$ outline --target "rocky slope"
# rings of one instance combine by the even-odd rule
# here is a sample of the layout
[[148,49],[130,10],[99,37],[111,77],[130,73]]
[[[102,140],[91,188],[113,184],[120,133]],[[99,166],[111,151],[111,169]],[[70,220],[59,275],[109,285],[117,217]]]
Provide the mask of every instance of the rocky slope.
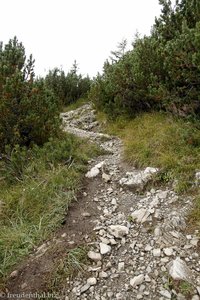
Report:
[[[93,222],[93,231],[95,235],[89,236],[86,239],[91,251],[87,252],[91,263],[86,268],[87,272],[81,274],[73,281],[68,280],[69,288],[65,291],[66,299],[103,299],[180,299],[199,299],[200,287],[199,234],[198,230],[191,234],[186,234],[186,217],[192,205],[192,198],[179,196],[174,191],[167,188],[158,190],[154,188],[144,191],[145,184],[159,171],[151,166],[144,170],[136,170],[124,164],[122,159],[123,153],[122,143],[119,139],[100,133],[100,127],[95,118],[95,112],[88,103],[77,110],[62,114],[65,130],[99,144],[108,154],[104,157],[100,157],[95,161],[90,162],[90,168],[86,176],[91,182],[99,178],[100,182],[96,190],[92,190],[89,198],[97,209],[97,213]],[[90,222],[90,212],[86,212],[86,222]]]

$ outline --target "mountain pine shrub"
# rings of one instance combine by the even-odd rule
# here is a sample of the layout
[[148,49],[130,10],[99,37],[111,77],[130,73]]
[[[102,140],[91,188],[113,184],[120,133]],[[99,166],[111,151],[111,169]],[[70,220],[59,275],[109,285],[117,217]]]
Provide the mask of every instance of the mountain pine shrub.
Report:
[[1,152],[4,152],[6,145],[13,147],[17,144],[21,146],[28,146],[34,143],[41,145],[45,142],[52,136],[58,133],[60,125],[58,104],[52,92],[46,88],[42,80],[35,80],[34,69],[34,61],[31,55],[27,60],[26,58],[24,46],[15,37],[4,46],[2,42],[0,45],[0,148]]

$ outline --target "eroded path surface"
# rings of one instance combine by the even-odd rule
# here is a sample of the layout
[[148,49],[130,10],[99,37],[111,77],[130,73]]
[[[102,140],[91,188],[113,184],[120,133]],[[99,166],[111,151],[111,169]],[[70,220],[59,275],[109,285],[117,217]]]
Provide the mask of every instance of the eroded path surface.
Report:
[[[92,263],[87,266],[87,273],[72,281],[68,281],[70,288],[66,291],[67,299],[169,299],[199,299],[200,287],[200,267],[197,231],[189,235],[185,234],[186,224],[186,216],[192,204],[192,199],[178,196],[173,190],[166,189],[162,190],[151,189],[142,194],[135,191],[142,190],[145,183],[159,170],[150,168],[145,170],[133,170],[122,163],[122,144],[119,139],[101,135],[95,131],[99,129],[98,124],[95,119],[95,114],[90,105],[86,105],[73,112],[63,114],[66,130],[82,137],[87,137],[91,140],[96,142],[111,153],[105,157],[91,163],[91,170],[86,175],[92,182],[97,177],[102,179],[97,189],[91,193],[90,199],[98,210],[93,230],[95,234],[90,245],[91,249],[88,254]],[[184,280],[177,293],[172,286],[181,283],[177,280]]]
[[198,300],[200,291],[199,233],[196,231],[191,234],[186,234],[186,217],[192,205],[192,198],[178,196],[173,190],[153,188],[143,191],[145,184],[159,171],[151,166],[144,170],[136,170],[123,162],[123,146],[120,139],[106,135],[100,132],[100,127],[95,117],[95,111],[87,104],[77,110],[62,114],[65,130],[69,132],[99,144],[107,153],[90,162],[86,176],[86,187],[79,196],[79,200],[69,212],[66,223],[54,239],[43,244],[17,272],[10,281],[7,288],[11,292],[33,292],[42,290],[49,273],[53,272],[53,262],[57,263],[56,259],[69,248],[84,242],[89,248],[88,256],[89,260],[84,272],[82,272],[73,280],[67,279],[65,287],[60,293],[60,299],[70,300],[79,299],[104,300],[111,299],[143,299],[152,300],[177,299],[181,300],[186,299]]

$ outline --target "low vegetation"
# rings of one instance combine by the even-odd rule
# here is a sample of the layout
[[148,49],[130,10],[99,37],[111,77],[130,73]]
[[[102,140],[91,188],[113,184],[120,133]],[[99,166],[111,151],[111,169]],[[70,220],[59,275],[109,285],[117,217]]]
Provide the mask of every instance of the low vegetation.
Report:
[[82,98],[86,97],[91,85],[92,81],[89,77],[90,76],[83,76],[80,74],[78,74],[78,65],[76,61],[75,61],[70,71],[66,74],[63,70],[56,68],[52,70],[50,70],[46,77],[44,79],[44,83],[46,87],[52,91],[54,95],[58,100],[61,106],[66,106],[71,104]]
[[10,152],[6,154],[0,164],[0,172],[1,176],[0,187],[0,224],[1,228],[0,237],[0,276],[4,278],[9,270],[35,247],[57,228],[61,224],[65,217],[71,201],[76,199],[76,194],[81,185],[81,175],[85,169],[88,159],[100,152],[94,145],[87,144],[76,138],[70,135],[63,134],[59,139],[53,139],[48,142],[41,148],[35,145],[32,149],[22,148],[17,147]]
[[195,173],[200,167],[200,129],[195,126],[195,124],[180,119],[176,119],[171,115],[163,113],[151,112],[153,113],[148,113],[142,114],[131,120],[124,119],[122,118],[117,121],[109,123],[107,130],[109,133],[118,135],[123,139],[125,148],[124,155],[127,161],[136,167],[154,166],[159,168],[164,171],[161,172],[163,181],[173,182],[177,179],[176,189],[181,192],[184,192],[191,188],[194,183],[194,177]]
[[[171,184],[178,193],[188,193],[196,197],[195,208],[190,217],[190,223],[200,226],[200,195],[194,180],[195,172],[200,170],[200,15],[200,2],[193,0],[177,0],[174,8],[170,0],[160,0],[162,11],[160,17],[156,19],[150,37],[135,36],[132,50],[126,52],[126,41],[121,42],[117,50],[112,52],[112,57],[105,62],[103,72],[93,80],[78,74],[78,68],[76,62],[67,74],[62,70],[55,68],[44,78],[35,78],[34,69],[34,61],[32,57],[26,58],[24,46],[15,38],[4,45],[0,43],[0,227],[0,278],[5,279],[12,267],[55,230],[63,221],[71,201],[76,198],[76,192],[80,187],[82,174],[89,158],[99,153],[97,148],[74,137],[61,132],[60,112],[74,109],[90,100],[94,103],[98,111],[98,118],[104,125],[107,132],[121,137],[125,144],[124,159],[136,167],[154,166],[160,168],[158,182]],[[85,256],[85,249],[79,248],[67,253],[66,259],[56,272],[73,273],[74,269],[80,269]],[[188,287],[184,285],[180,288],[189,293]]]
[[88,159],[99,153],[98,149],[93,145],[62,132],[60,115],[63,105],[71,103],[87,93],[91,82],[89,77],[84,78],[77,74],[77,66],[76,61],[67,75],[61,70],[56,69],[52,71],[44,78],[35,78],[34,69],[34,60],[32,56],[26,57],[24,46],[15,37],[6,44],[0,43],[0,225],[1,229],[0,236],[0,278],[4,279],[13,266],[18,262],[42,241],[46,238],[61,224],[65,217],[69,206],[72,200],[76,199],[77,192],[81,185],[81,177],[85,169]]
[[[78,74],[78,67],[75,61],[71,70],[66,74],[57,68],[52,71],[44,78],[35,78],[34,69],[34,60],[32,56],[26,57],[24,46],[15,37],[6,44],[0,43],[0,225],[1,229],[0,236],[0,278],[2,282],[6,280],[7,275],[20,260],[47,238],[61,225],[65,218],[71,201],[76,200],[77,192],[81,186],[82,175],[85,171],[88,159],[100,153],[99,149],[95,146],[62,132],[60,113],[65,105],[71,104],[81,97],[86,95],[91,83],[90,78]],[[69,256],[71,263],[75,263],[72,254]],[[80,100],[73,108],[84,103]]]
[[0,44],[0,151],[5,153],[5,148],[9,146],[11,149],[16,145],[24,146],[28,147],[34,144],[43,145],[51,137],[58,135],[60,128],[61,121],[59,115],[59,105],[58,101],[54,96],[52,91],[44,85],[43,80],[35,79],[34,70],[34,61],[31,55],[27,60],[26,58],[24,46],[15,37],[6,44]]
[[66,278],[70,278],[71,279],[75,276],[76,276],[78,272],[83,272],[88,261],[88,259],[87,254],[88,250],[86,246],[80,246],[66,252],[66,253],[65,257],[60,260],[57,267],[54,271],[49,280],[49,289],[53,291],[54,292],[59,292],[65,287],[66,283]]
[[[89,158],[97,154],[99,150],[95,146],[62,132],[60,114],[63,105],[71,103],[87,92],[90,86],[90,79],[77,75],[77,64],[75,63],[71,71],[65,76],[64,72],[58,70],[50,71],[46,78],[35,78],[34,69],[34,60],[32,56],[26,57],[24,46],[15,37],[6,44],[0,43],[0,225],[1,229],[0,236],[0,278],[4,279],[13,266],[18,262],[42,241],[50,235],[63,221],[71,201],[76,198],[76,194],[80,186],[82,174]],[[61,96],[65,96],[64,100]]]
[[166,284],[166,288],[169,288],[171,290],[175,290],[177,294],[181,293],[185,298],[186,299],[188,300],[192,298],[192,296],[195,292],[194,286],[190,283],[186,281],[182,280],[174,280],[174,279],[170,277],[169,280],[168,284]]
[[143,113],[132,119],[125,117],[121,117],[113,121],[109,120],[106,115],[101,112],[97,115],[99,120],[104,126],[105,132],[121,137],[124,143],[124,159],[130,164],[137,168],[141,168],[149,166],[158,167],[161,171],[156,179],[155,183],[171,185],[178,193],[186,193],[195,197],[194,208],[191,212],[189,219],[191,227],[195,226],[200,228],[200,195],[198,186],[195,183],[195,173],[200,170],[200,124],[197,122],[192,122],[177,118],[168,113],[159,112]]
[[86,98],[81,98],[74,102],[68,105],[63,107],[63,112],[66,112],[77,109],[84,105],[85,104],[89,103],[87,96]]
[[95,103],[97,108],[107,113],[111,119],[124,114],[134,116],[141,112],[161,109],[183,117],[199,118],[200,114],[200,50],[200,6],[199,1],[193,0],[177,0],[175,5],[169,0],[160,0],[161,10],[161,16],[155,20],[152,28],[151,35],[142,37],[137,34],[132,44],[132,50],[126,51],[126,40],[122,41],[118,46],[117,51],[113,51],[111,57],[104,64],[103,74],[97,76],[91,89],[90,94],[90,99]]
[[197,193],[199,194],[195,197],[194,208],[189,215],[188,220],[189,218],[189,223],[191,228],[198,228],[200,231],[200,192]]

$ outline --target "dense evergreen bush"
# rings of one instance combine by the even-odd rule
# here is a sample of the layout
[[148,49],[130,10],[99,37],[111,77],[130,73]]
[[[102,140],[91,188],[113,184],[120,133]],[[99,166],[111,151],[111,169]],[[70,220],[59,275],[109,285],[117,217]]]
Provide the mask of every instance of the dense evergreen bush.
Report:
[[80,98],[85,97],[90,88],[91,84],[91,80],[88,76],[84,77],[82,75],[78,74],[78,67],[76,61],[75,61],[71,70],[65,75],[64,71],[57,68],[53,69],[55,70],[50,70],[46,77],[45,78],[45,83],[48,88],[52,90],[54,94],[59,100],[61,106],[66,105],[68,105],[74,102]]
[[40,145],[47,141],[50,137],[58,132],[60,125],[58,103],[56,102],[52,92],[45,87],[42,81],[34,79],[34,61],[31,55],[26,61],[25,50],[22,44],[18,42],[16,37],[10,41],[4,47],[1,42],[0,49],[0,149],[3,153],[7,144],[12,148],[16,144],[28,146],[32,143],[35,143]]
[[152,109],[162,109],[167,110],[182,116],[200,116],[200,2],[196,0],[186,0],[176,1],[176,5],[173,8],[170,0],[159,0],[162,7],[161,16],[156,19],[150,36],[141,38],[136,36],[132,50],[127,52],[119,45],[118,51],[114,52],[115,58],[108,61],[104,64],[103,74],[98,76],[90,92],[90,99],[95,103],[98,108],[103,110],[108,113],[112,118],[123,113],[133,115],[141,111],[146,111]]

